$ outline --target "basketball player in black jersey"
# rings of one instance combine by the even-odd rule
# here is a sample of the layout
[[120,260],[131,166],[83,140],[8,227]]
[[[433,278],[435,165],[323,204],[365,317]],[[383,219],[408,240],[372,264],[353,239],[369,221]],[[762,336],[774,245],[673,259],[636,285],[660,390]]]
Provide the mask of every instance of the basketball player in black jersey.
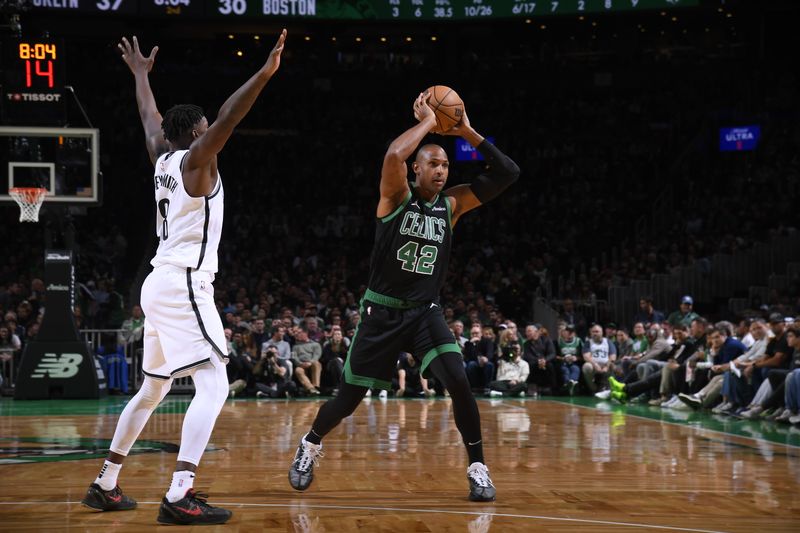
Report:
[[422,93],[414,102],[414,113],[419,123],[393,141],[384,157],[377,210],[376,233],[368,288],[361,302],[361,320],[350,347],[344,369],[344,383],[337,396],[322,406],[310,430],[301,440],[289,472],[290,484],[297,490],[307,490],[313,479],[313,468],[321,454],[321,439],[355,410],[369,388],[390,389],[391,376],[400,352],[411,352],[420,362],[424,377],[433,376],[443,383],[452,398],[455,421],[467,450],[470,464],[466,472],[470,487],[469,499],[475,501],[494,501],[496,492],[484,463],[479,412],[465,373],[460,349],[445,321],[438,297],[450,262],[452,229],[462,215],[497,196],[519,177],[519,167],[473,129],[466,114],[446,135],[459,135],[481,153],[487,162],[486,171],[471,184],[458,185],[444,190],[450,165],[442,146],[427,144],[419,149],[412,167],[417,180],[413,187],[408,183],[406,161],[436,124],[434,113],[427,103],[428,94]]

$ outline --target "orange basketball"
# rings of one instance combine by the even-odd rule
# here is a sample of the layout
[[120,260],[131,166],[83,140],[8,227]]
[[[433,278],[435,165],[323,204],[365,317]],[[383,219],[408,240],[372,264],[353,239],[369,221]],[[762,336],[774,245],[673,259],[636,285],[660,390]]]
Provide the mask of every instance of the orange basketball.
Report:
[[464,103],[458,94],[452,88],[442,85],[436,85],[426,89],[429,94],[428,102],[435,114],[438,125],[431,131],[440,134],[449,130],[460,121],[464,113]]

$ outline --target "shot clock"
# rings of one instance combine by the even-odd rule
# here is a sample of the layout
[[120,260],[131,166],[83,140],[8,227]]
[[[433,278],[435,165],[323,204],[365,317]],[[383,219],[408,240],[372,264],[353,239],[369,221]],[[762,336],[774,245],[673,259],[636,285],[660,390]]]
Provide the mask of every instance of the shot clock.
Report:
[[64,117],[64,85],[63,74],[64,54],[63,45],[60,40],[44,39],[21,39],[3,41],[3,63],[2,112],[4,124],[25,125],[60,125]]

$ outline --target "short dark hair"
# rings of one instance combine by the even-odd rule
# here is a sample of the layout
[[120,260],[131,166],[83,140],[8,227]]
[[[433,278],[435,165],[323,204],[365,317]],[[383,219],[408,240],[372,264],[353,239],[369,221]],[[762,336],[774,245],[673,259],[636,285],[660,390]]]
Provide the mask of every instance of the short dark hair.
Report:
[[708,321],[704,318],[699,316],[692,320],[692,322],[696,322],[702,326],[705,327],[708,325]]
[[166,140],[171,141],[175,141],[192,130],[197,123],[203,118],[204,114],[203,110],[198,106],[190,104],[181,104],[171,107],[164,115],[162,121],[162,128]]

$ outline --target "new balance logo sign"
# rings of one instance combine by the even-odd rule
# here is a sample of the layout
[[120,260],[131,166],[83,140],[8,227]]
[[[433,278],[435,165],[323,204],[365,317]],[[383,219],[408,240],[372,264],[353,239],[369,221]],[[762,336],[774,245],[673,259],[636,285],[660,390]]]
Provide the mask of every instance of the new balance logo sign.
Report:
[[79,366],[83,359],[83,355],[76,353],[63,353],[60,357],[56,354],[50,353],[46,353],[31,376],[33,378],[42,378],[48,375],[52,378],[57,379],[65,379],[70,378],[78,374]]

